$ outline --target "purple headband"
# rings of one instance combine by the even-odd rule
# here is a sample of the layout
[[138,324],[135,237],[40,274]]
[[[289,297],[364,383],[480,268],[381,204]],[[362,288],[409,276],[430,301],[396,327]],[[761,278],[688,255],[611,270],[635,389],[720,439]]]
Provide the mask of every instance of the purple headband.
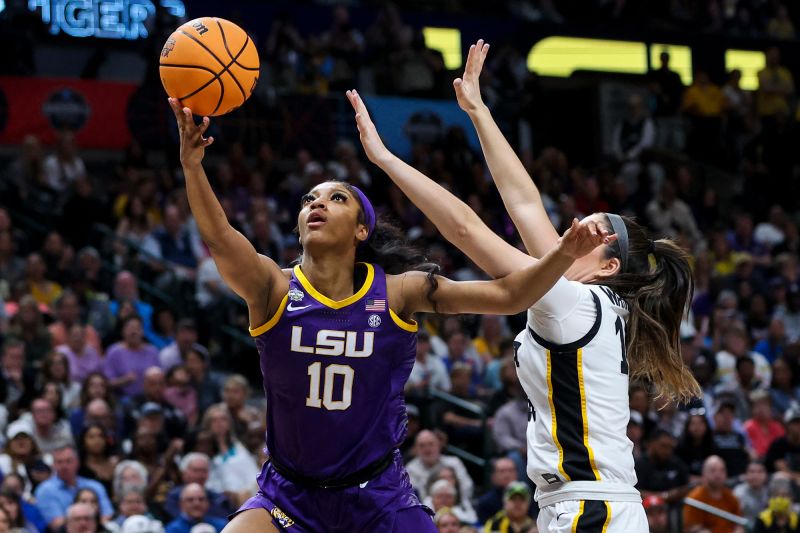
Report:
[[371,237],[375,227],[376,217],[374,209],[370,201],[367,197],[358,187],[351,185],[358,195],[364,212],[366,225],[368,229],[368,236],[365,242]]

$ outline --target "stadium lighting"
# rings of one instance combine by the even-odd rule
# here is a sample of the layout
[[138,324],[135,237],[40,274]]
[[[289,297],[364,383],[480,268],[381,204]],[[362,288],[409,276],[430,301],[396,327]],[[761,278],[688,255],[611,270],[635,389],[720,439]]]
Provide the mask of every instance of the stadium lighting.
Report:
[[461,32],[457,29],[452,28],[430,27],[423,27],[423,35],[426,47],[441,52],[443,55],[446,68],[450,70],[459,69],[462,65]]

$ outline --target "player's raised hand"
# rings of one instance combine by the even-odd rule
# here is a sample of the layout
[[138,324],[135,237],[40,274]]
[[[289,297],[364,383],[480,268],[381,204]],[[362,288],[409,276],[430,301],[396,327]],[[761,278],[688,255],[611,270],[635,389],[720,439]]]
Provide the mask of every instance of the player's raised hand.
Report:
[[383,162],[388,161],[393,155],[385,146],[382,141],[373,122],[370,117],[365,105],[356,90],[350,90],[345,93],[356,114],[355,115],[356,124],[360,135],[360,140],[369,160],[380,167]]
[[483,103],[480,91],[479,79],[483,65],[489,50],[490,45],[485,43],[481,38],[477,43],[470,46],[463,76],[455,79],[453,83],[455,90],[458,103],[462,110],[468,113],[476,111],[483,107]]
[[182,164],[186,166],[194,166],[200,164],[204,156],[205,148],[213,143],[213,137],[204,138],[204,135],[210,123],[209,117],[203,117],[202,121],[199,125],[195,123],[191,110],[187,107],[182,107],[179,100],[175,98],[169,98],[169,103],[175,115],[179,130],[180,142],[180,159]]
[[588,254],[598,246],[605,244],[611,244],[617,239],[617,235],[609,235],[607,230],[592,220],[585,220],[580,223],[577,219],[573,219],[571,226],[558,241],[558,247],[561,252],[575,259],[582,257]]

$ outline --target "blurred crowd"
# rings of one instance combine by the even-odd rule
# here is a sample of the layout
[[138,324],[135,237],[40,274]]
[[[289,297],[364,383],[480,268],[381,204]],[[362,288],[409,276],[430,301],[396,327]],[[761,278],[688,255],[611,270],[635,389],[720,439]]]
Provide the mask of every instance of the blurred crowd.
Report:
[[[174,146],[147,152],[135,140],[121,157],[88,158],[68,131],[51,147],[28,135],[0,175],[0,531],[167,531],[171,533],[220,531],[227,515],[256,490],[255,477],[264,458],[265,413],[253,346],[241,338],[247,327],[246,309],[226,286],[202,242],[190,213]],[[639,484],[653,532],[799,531],[800,523],[800,245],[796,92],[792,74],[772,47],[755,92],[742,91],[738,71],[716,81],[700,68],[686,88],[666,55],[627,97],[627,114],[615,127],[604,157],[590,166],[570,161],[571,146],[536,146],[526,134],[511,136],[555,226],[561,230],[573,218],[605,210],[639,217],[657,236],[674,238],[691,254],[695,275],[695,294],[681,330],[681,353],[705,391],[702,399],[678,406],[654,397],[646,383],[631,383],[629,437],[633,443]],[[525,316],[420,316],[416,361],[406,389],[410,435],[402,446],[411,480],[421,498],[435,511],[439,531],[534,532],[535,505],[525,471],[528,405],[515,374],[512,342]],[[367,190],[381,215],[393,218],[448,276],[462,281],[486,276],[448,243],[408,200],[364,159],[359,146],[342,136],[327,159],[306,149],[284,154],[268,142],[215,144],[207,151],[206,170],[231,224],[261,252],[285,266],[300,252],[295,226],[301,194],[328,178],[347,180]],[[322,93],[360,85],[363,61],[372,62],[372,90],[410,96],[449,96],[450,77],[439,53],[428,50],[391,5],[366,29],[351,28],[346,8],[336,8],[330,31],[303,37],[289,20],[275,20],[264,48],[272,64],[269,91]],[[521,246],[482,160],[460,127],[451,127],[435,138],[415,139],[410,163],[464,199],[493,230]],[[516,132],[538,127],[529,109],[537,92],[521,56],[510,47],[493,50],[482,81],[487,101],[506,128]],[[759,31],[790,33],[783,3],[751,0],[709,2],[671,1],[670,6],[717,14],[726,32],[744,9]],[[571,13],[569,2],[515,1],[555,17]],[[740,525],[702,510],[702,503],[743,518]],[[596,2],[625,15],[632,2]],[[485,468],[473,458],[491,458]]]

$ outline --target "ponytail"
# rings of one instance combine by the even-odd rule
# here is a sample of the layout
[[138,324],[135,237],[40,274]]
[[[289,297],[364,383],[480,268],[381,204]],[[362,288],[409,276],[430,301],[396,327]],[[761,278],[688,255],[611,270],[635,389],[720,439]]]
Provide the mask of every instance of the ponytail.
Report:
[[627,350],[631,380],[643,379],[653,384],[657,395],[681,402],[686,402],[701,395],[700,387],[681,357],[680,344],[680,326],[687,304],[691,301],[693,290],[693,278],[687,254],[668,238],[651,241],[643,227],[630,218],[622,217],[627,234],[627,257],[622,257],[622,250],[618,244],[621,237],[607,249],[607,258],[616,257],[626,266],[612,277],[601,279],[598,283],[609,287],[625,299],[631,308],[627,324]]

